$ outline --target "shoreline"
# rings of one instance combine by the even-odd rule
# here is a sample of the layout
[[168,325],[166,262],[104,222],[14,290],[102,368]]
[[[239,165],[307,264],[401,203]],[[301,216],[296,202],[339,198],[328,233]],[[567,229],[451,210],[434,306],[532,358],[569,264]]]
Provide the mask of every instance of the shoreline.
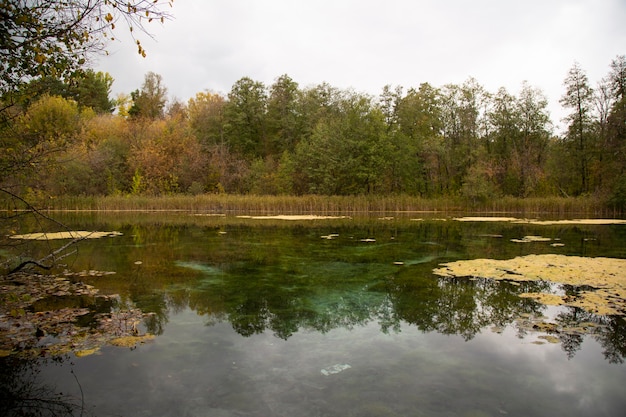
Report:
[[[329,196],[309,195],[301,196],[273,195],[244,195],[222,194],[182,195],[147,196],[143,195],[95,196],[64,196],[33,201],[32,205],[44,213],[83,212],[87,213],[118,212],[139,213],[143,212],[172,213],[194,213],[208,215],[242,214],[259,215],[356,215],[434,213],[442,213],[453,214],[458,213],[487,215],[510,214],[529,216],[546,215],[621,218],[624,214],[620,207],[608,205],[600,199],[592,197],[558,197],[524,198],[503,197],[487,201],[469,201],[456,197],[428,199],[405,195],[391,196],[362,195],[348,196]],[[20,212],[19,208],[15,209],[0,208],[0,212]]]

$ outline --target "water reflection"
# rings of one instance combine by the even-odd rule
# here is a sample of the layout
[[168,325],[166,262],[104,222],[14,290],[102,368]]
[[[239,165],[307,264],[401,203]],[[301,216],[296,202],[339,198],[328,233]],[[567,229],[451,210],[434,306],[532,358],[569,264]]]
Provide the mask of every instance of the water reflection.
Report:
[[[116,274],[76,275],[71,279],[89,282],[106,295],[116,294],[115,310],[142,312],[144,330],[161,336],[135,349],[105,346],[91,355],[55,363],[51,358],[29,362],[10,357],[1,360],[3,379],[0,415],[29,415],[14,404],[28,396],[67,400],[68,408],[59,408],[57,415],[201,415],[238,416],[297,415],[301,416],[422,415],[436,416],[553,415],[587,416],[618,415],[623,408],[623,363],[626,356],[626,328],[623,318],[599,316],[572,307],[548,307],[518,295],[555,289],[546,282],[513,282],[434,276],[431,271],[442,262],[483,257],[506,259],[531,253],[622,255],[626,241],[616,228],[535,228],[517,225],[478,225],[447,222],[301,225],[295,226],[236,224],[219,220],[205,224],[133,221],[126,224],[79,224],[78,229],[122,230],[123,236],[97,242],[85,242],[72,269],[110,271]],[[566,246],[556,248],[543,243],[517,244],[509,240],[528,235],[541,235],[559,239]],[[335,375],[324,375],[321,371],[348,364],[352,366]],[[33,394],[19,395],[9,389],[34,386]],[[559,287],[564,294],[580,289]],[[88,409],[81,408],[83,389]],[[80,375],[80,388],[72,375]],[[329,240],[320,236],[339,235]]]
[[[573,307],[562,307],[554,317],[545,317],[546,306],[518,295],[525,292],[539,292],[549,287],[548,283],[525,283],[521,285],[484,279],[438,279],[428,276],[410,279],[403,276],[411,273],[398,273],[369,288],[348,288],[338,293],[325,294],[322,301],[310,288],[302,287],[297,295],[293,290],[287,293],[279,288],[272,288],[267,291],[259,288],[225,284],[212,286],[211,290],[190,291],[187,298],[169,299],[172,307],[179,310],[188,306],[199,314],[208,316],[207,324],[228,321],[240,335],[245,336],[272,331],[274,335],[285,340],[300,330],[312,330],[324,333],[339,327],[349,329],[377,321],[382,332],[399,331],[402,323],[409,323],[424,332],[436,332],[448,335],[460,335],[467,341],[489,328],[497,332],[509,326],[515,327],[519,338],[534,338],[541,333],[553,335],[569,358],[573,357],[583,344],[585,334],[589,333],[603,347],[605,358],[613,363],[622,363],[626,355],[626,327],[622,318],[598,316]],[[521,320],[529,317],[535,320]],[[550,326],[542,327],[546,322]]]
[[[229,223],[227,219],[212,219],[205,224],[198,224],[193,222],[133,222],[126,224],[91,224],[92,228],[122,230],[124,237],[97,242],[85,242],[74,268],[95,268],[118,273],[91,280],[102,292],[120,294],[121,305],[150,313],[143,322],[148,332],[158,335],[166,332],[170,315],[189,308],[205,318],[207,324],[228,322],[236,332],[245,337],[269,331],[284,341],[303,330],[325,333],[337,328],[352,328],[377,322],[383,333],[400,331],[401,323],[408,323],[421,331],[461,336],[467,341],[486,331],[502,332],[506,327],[514,329],[518,337],[531,339],[535,342],[558,341],[567,357],[575,356],[587,334],[599,341],[609,362],[623,362],[626,356],[625,327],[623,318],[598,316],[573,308],[550,309],[518,294],[544,292],[550,285],[544,282],[499,282],[482,279],[453,279],[433,276],[432,269],[442,262],[483,257],[502,259],[533,253],[555,253],[595,256],[626,256],[623,227],[556,227],[510,224],[481,224],[435,221],[394,223],[384,222],[282,225],[261,225],[248,222]],[[564,247],[553,247],[546,243],[514,243],[510,240],[534,234],[557,240]],[[536,340],[543,333],[553,338]]]
[[[68,355],[45,359],[28,359],[13,357],[0,358],[0,415],[7,417],[18,416],[41,417],[64,417],[84,415],[86,410],[81,398],[77,398],[66,394],[40,376],[41,368],[45,366],[60,366],[68,359]],[[79,384],[77,378],[75,383]]]

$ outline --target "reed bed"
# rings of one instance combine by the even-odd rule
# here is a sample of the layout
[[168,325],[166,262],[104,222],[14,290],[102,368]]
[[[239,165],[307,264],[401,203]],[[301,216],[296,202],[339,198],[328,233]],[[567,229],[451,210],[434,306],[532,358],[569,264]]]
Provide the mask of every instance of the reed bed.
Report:
[[75,197],[66,196],[46,201],[46,209],[53,211],[93,211],[100,212],[133,211],[167,212],[180,211],[192,213],[217,214],[250,214],[265,215],[288,214],[349,215],[391,214],[428,212],[439,213],[469,213],[490,215],[505,214],[522,215],[526,217],[539,216],[602,216],[619,217],[623,214],[618,210],[607,206],[601,201],[592,197],[563,198],[559,197],[539,198],[518,198],[506,197],[480,202],[474,202],[458,198],[427,199],[413,196],[323,196],[317,195],[295,196],[276,196],[208,194],[199,196],[183,195],[155,196],[107,196],[95,197],[91,196]]

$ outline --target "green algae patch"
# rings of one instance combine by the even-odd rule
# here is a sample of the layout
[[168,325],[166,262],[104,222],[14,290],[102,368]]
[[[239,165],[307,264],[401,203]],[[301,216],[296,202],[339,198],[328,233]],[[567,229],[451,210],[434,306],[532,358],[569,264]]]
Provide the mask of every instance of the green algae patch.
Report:
[[13,235],[9,237],[12,239],[29,240],[50,240],[73,239],[95,239],[105,237],[121,236],[122,232],[110,231],[64,231],[60,232],[56,232],[46,233],[42,232],[36,233]]
[[516,282],[531,281],[546,281],[558,284],[564,284],[583,289],[574,295],[562,296],[551,294],[522,294],[521,296],[535,299],[542,304],[578,307],[597,315],[626,315],[626,259],[620,259],[599,257],[595,258],[552,254],[522,256],[507,260],[483,259],[466,260],[447,263],[433,270],[434,274],[444,277],[475,277]]

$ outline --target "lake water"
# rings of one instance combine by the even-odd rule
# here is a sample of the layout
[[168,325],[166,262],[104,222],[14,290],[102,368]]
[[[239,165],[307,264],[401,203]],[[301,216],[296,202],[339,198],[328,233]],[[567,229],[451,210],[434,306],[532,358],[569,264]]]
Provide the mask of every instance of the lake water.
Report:
[[[47,402],[37,402],[39,409],[59,410],[53,401],[78,403],[84,406],[75,415],[114,416],[495,416],[623,416],[626,409],[626,322],[622,317],[600,316],[569,307],[548,307],[518,295],[550,286],[545,282],[515,282],[462,278],[442,278],[431,273],[443,262],[479,258],[509,259],[521,255],[552,253],[581,256],[626,258],[626,225],[536,225],[499,222],[461,222],[450,219],[389,218],[288,221],[154,214],[136,216],[70,215],[62,220],[75,230],[116,230],[124,235],[81,242],[78,255],[69,259],[71,271],[108,271],[116,274],[78,278],[117,298],[113,309],[139,309],[146,315],[138,330],[157,335],[153,340],[133,348],[105,346],[92,355],[78,357],[71,353],[38,360],[2,359],[4,389],[31,391]],[[575,323],[595,329],[585,333],[547,333],[532,327],[532,320]],[[549,241],[521,243],[511,241],[529,235],[547,237]]]

